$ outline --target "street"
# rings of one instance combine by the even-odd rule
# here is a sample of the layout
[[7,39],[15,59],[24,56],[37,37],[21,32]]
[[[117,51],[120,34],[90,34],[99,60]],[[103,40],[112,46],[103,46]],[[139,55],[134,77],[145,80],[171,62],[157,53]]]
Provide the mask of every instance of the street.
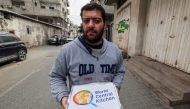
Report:
[[[52,65],[57,54],[61,46],[41,46],[43,47],[39,47],[33,48],[28,50],[28,56],[26,60],[22,62],[14,62],[3,65],[0,69],[0,109],[60,109],[60,108],[59,104],[55,102],[55,101],[52,97],[50,92],[49,79],[48,74],[51,69]],[[145,107],[148,109],[147,107],[152,108],[158,107],[161,109],[165,109],[159,102],[159,100],[154,97],[150,91],[146,89],[146,87],[136,81],[135,81],[134,77],[127,73],[124,81],[123,86],[120,92],[120,99],[123,106],[128,109],[138,109],[144,106],[142,105],[146,103]],[[154,103],[149,104],[150,100]],[[146,96],[141,96],[141,94],[143,94]]]
[[[13,62],[5,64],[0,67],[0,109],[61,109],[60,105],[55,101],[51,95],[48,74],[51,69],[53,63],[57,54],[62,46],[42,46],[40,47],[36,47],[28,50],[28,56],[26,60],[21,62]],[[122,87],[119,93],[120,100],[125,109],[188,109],[189,105],[185,106],[178,106],[171,108],[162,104],[157,96],[148,88],[140,81],[135,78],[131,73],[127,71],[125,77]]]

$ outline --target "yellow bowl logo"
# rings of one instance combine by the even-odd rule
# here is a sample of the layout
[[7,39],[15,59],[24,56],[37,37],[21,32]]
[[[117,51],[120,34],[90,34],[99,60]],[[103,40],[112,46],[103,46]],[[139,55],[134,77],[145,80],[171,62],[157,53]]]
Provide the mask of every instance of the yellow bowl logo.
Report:
[[92,103],[93,97],[92,93],[90,91],[86,90],[81,90],[83,91],[80,91],[74,95],[73,100],[76,104],[80,105],[84,105],[91,104],[95,106],[96,108],[97,106],[97,105]]

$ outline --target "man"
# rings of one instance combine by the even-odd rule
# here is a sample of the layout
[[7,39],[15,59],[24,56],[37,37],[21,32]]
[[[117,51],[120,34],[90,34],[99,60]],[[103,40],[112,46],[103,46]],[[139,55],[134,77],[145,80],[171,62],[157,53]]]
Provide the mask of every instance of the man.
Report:
[[60,45],[59,44],[59,38],[60,37],[56,36],[56,46]]
[[55,62],[52,70],[50,73],[50,81],[52,94],[55,99],[60,102],[64,109],[66,108],[69,93],[66,82],[66,76],[70,77],[69,78],[70,85],[77,85],[90,83],[95,82],[113,82],[118,89],[119,90],[125,73],[123,59],[119,49],[116,45],[110,42],[103,38],[103,34],[105,23],[105,12],[101,5],[94,3],[83,6],[81,10],[81,14],[83,30],[84,36],[77,38],[73,41],[63,46]]

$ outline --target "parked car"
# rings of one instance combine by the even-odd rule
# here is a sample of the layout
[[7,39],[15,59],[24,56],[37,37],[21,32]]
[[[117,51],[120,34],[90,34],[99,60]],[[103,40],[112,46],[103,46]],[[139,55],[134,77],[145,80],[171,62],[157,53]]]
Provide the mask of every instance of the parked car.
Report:
[[64,36],[62,36],[60,40],[61,45],[62,45],[66,43],[66,39],[68,39]]
[[61,45],[65,44],[66,38],[60,35],[54,35],[48,38],[48,44],[51,45]]
[[27,49],[24,43],[25,42],[23,42],[15,35],[10,33],[4,32],[0,32],[0,63],[2,63],[13,60],[22,61],[26,59],[27,53]]
[[67,38],[66,41],[66,43],[68,43],[74,40],[74,38]]

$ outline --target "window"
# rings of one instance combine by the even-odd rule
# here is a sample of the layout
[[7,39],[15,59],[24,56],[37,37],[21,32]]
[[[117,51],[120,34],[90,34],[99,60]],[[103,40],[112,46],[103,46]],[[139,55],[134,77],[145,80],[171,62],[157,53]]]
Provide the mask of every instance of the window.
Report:
[[27,33],[30,34],[31,34],[31,26],[26,26],[27,30]]
[[51,6],[48,8],[54,10],[55,8]]
[[64,16],[67,16],[67,12],[65,12]]
[[12,0],[12,5],[17,7],[24,6],[25,6],[25,2],[20,0]]
[[5,6],[1,5],[0,4],[1,8],[5,8],[3,7]]
[[6,13],[5,12],[4,17],[6,19],[10,19],[8,20],[12,19],[12,16],[10,14]]
[[118,0],[117,5],[117,9],[118,9],[128,0]]
[[41,8],[43,9],[47,8],[43,5],[41,5]]
[[13,30],[9,31],[9,33],[15,34],[15,32],[16,31]]
[[11,37],[16,41],[22,41],[17,37]]
[[16,40],[11,36],[2,36],[1,39],[3,42],[12,42]]
[[35,2],[35,6],[37,6],[37,2]]

